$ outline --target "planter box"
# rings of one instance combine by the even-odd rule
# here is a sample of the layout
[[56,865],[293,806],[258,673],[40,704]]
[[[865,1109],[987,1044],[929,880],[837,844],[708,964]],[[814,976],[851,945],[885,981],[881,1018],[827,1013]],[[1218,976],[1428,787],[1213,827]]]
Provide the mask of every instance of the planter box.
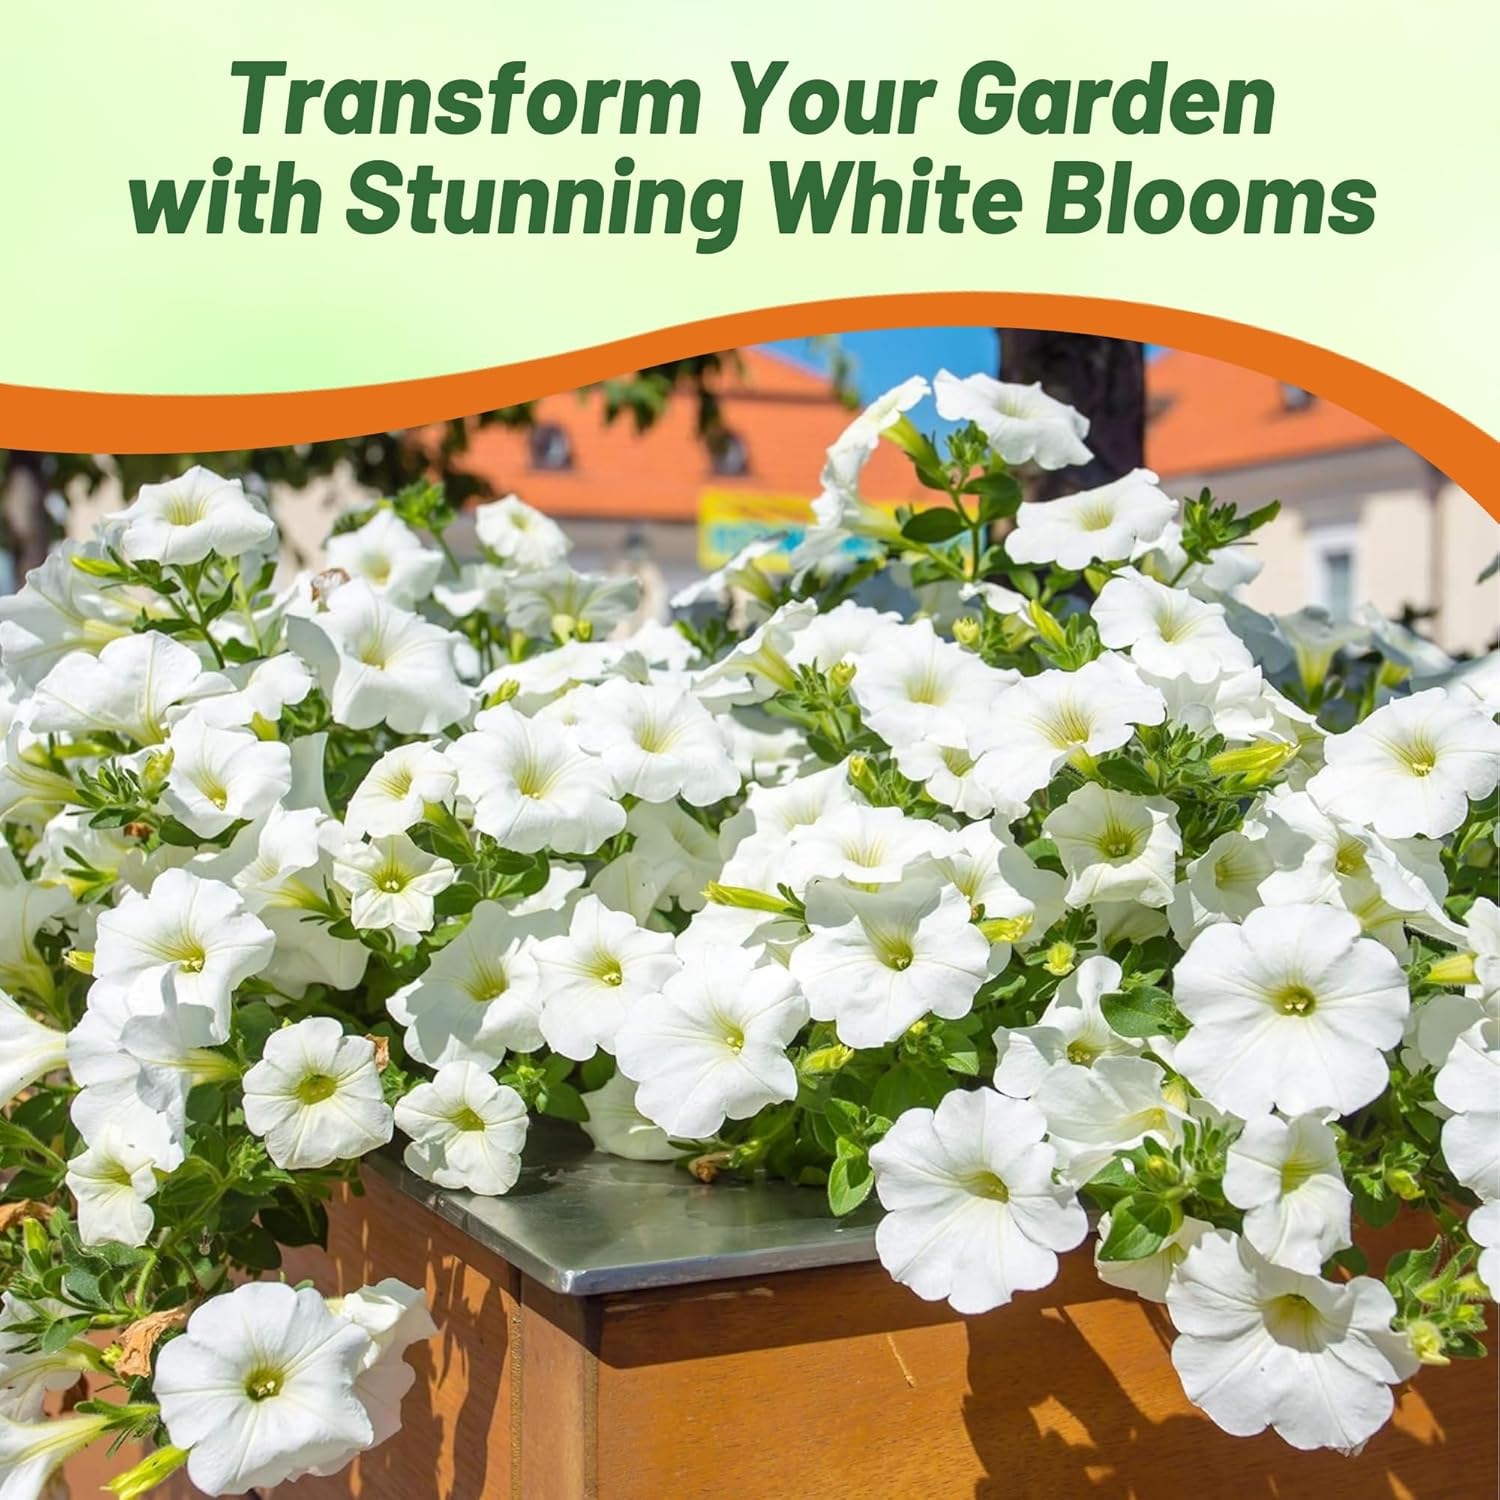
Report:
[[575,1135],[536,1131],[521,1183],[505,1200],[436,1191],[387,1158],[368,1164],[366,1196],[336,1205],[328,1252],[300,1253],[287,1271],[333,1291],[391,1274],[428,1288],[441,1335],[417,1355],[418,1382],[406,1401],[404,1432],[339,1476],[280,1488],[275,1500],[508,1500],[716,1500],[728,1494],[748,1500],[929,1500],[1037,1497],[1314,1497],[1318,1500],[1492,1500],[1496,1492],[1496,1365],[1431,1369],[1399,1394],[1398,1414],[1358,1458],[1296,1453],[1271,1434],[1247,1441],[1222,1434],[1186,1401],[1167,1357],[1172,1333],[1163,1311],[1100,1284],[1084,1251],[1066,1258],[1056,1284],[984,1316],[964,1319],[893,1284],[873,1257],[873,1212],[839,1224],[825,1217],[819,1193],[784,1186],[697,1185],[669,1166],[624,1162],[581,1151]]

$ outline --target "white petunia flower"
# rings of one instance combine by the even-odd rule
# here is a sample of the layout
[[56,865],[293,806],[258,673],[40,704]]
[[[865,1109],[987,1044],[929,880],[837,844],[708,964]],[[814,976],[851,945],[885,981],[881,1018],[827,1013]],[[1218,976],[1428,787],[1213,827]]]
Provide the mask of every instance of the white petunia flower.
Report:
[[853,488],[864,465],[877,449],[881,435],[899,422],[904,414],[930,393],[928,382],[921,377],[913,376],[875,398],[848,425],[827,451],[823,480],[825,487],[833,483]]
[[705,807],[739,791],[741,778],[729,755],[716,720],[694,697],[676,687],[638,684],[615,678],[589,693],[579,719],[577,733],[581,747],[602,759],[612,778],[616,796],[633,796],[649,803],[666,803],[679,795],[692,806]]
[[272,1161],[289,1171],[313,1168],[362,1155],[391,1140],[392,1112],[384,1102],[373,1043],[363,1037],[344,1034],[337,1019],[318,1015],[270,1034],[261,1059],[244,1075],[244,1112],[246,1128],[264,1138]]
[[1097,561],[1121,561],[1130,557],[1141,542],[1156,541],[1175,514],[1176,504],[1158,488],[1157,476],[1147,469],[1137,469],[1125,476],[1101,487],[1048,501],[1023,503],[1017,515],[1015,529],[1005,540],[1006,551],[1018,563],[1056,563],[1065,569],[1080,570]]
[[881,1262],[894,1278],[928,1300],[946,1299],[960,1314],[978,1314],[1009,1302],[1016,1292],[1043,1288],[1057,1276],[1057,1253],[1077,1246],[1087,1233],[1087,1219],[1071,1190],[1053,1182],[1054,1149],[1043,1140],[1045,1121],[1035,1106],[985,1090],[949,1092],[936,1109],[908,1109],[870,1151],[876,1191],[887,1212],[876,1229],[876,1243]]
[[361,930],[391,930],[401,944],[415,940],[416,935],[430,931],[436,919],[434,899],[453,884],[458,874],[452,862],[422,850],[405,834],[397,834],[364,843],[351,841],[333,860],[333,879],[350,896],[350,921]]
[[855,802],[856,798],[848,780],[847,764],[843,763],[797,777],[781,785],[750,785],[746,796],[745,809],[753,819],[755,836],[767,839],[785,839],[799,829],[813,827],[829,815]]
[[818,880],[807,891],[807,919],[812,934],[791,952],[790,970],[805,993],[813,1019],[834,1021],[840,1041],[852,1047],[878,1047],[894,1040],[928,1012],[950,1020],[967,1015],[988,972],[991,946],[970,920],[969,903],[957,889],[930,876],[871,891]]
[[555,639],[559,641],[604,639],[633,613],[640,602],[640,582],[630,574],[598,574],[578,572],[564,565],[518,573],[506,598],[506,621],[512,628],[540,640]]
[[343,820],[350,837],[383,837],[403,833],[423,820],[428,804],[451,808],[456,792],[456,773],[451,763],[434,744],[415,742],[394,747],[375,762],[351,798]]
[[1358,916],[1367,935],[1386,944],[1400,959],[1408,958],[1407,924],[1452,941],[1456,933],[1442,906],[1448,888],[1438,843],[1422,839],[1385,839],[1362,825],[1328,815],[1310,793],[1277,787],[1263,804],[1267,831],[1263,847],[1277,867],[1263,878],[1259,893],[1267,906],[1311,901],[1340,906]]
[[374,1438],[370,1417],[355,1391],[357,1378],[373,1341],[365,1330],[329,1311],[317,1290],[273,1282],[251,1282],[199,1304],[182,1335],[161,1346],[152,1387],[172,1443],[189,1450],[188,1474],[195,1486],[210,1494],[240,1494],[295,1478],[349,1450],[366,1448]]
[[128,989],[93,986],[84,1015],[67,1037],[68,1067],[79,1089],[70,1106],[70,1117],[86,1143],[96,1140],[109,1126],[119,1126],[142,1148],[154,1152],[158,1167],[169,1172],[182,1162],[185,1148],[186,1102],[191,1089],[199,1083],[235,1080],[240,1070],[234,1061],[211,1047],[224,1038],[214,1033],[215,1014],[201,1005],[179,1005],[176,995],[179,977],[168,971],[148,974]]
[[1110,1027],[1101,1010],[1102,996],[1120,990],[1122,978],[1121,966],[1105,956],[1094,956],[1083,961],[1059,986],[1057,992],[1034,1025],[1015,1028],[999,1027],[993,1035],[998,1057],[993,1086],[1000,1092],[1014,1098],[1032,1098],[1053,1068],[1060,1066],[1089,1067],[1104,1057],[1139,1055],[1146,1047],[1145,1039],[1121,1036]]
[[6,1105],[46,1075],[62,1067],[66,1060],[66,1034],[36,1021],[8,994],[0,989],[0,1106]]
[[1443,1124],[1441,1137],[1443,1154],[1456,1179],[1486,1201],[1500,1199],[1500,1021],[1479,1020],[1458,1038],[1433,1084],[1438,1102],[1454,1113]]
[[1311,904],[1259,909],[1240,924],[1216,923],[1197,935],[1174,972],[1174,1000],[1193,1027],[1175,1049],[1174,1064],[1210,1103],[1250,1120],[1276,1107],[1291,1116],[1329,1108],[1341,1116],[1367,1103],[1385,1089],[1390,1074],[1383,1052],[1399,1042],[1410,1005],[1406,977],[1393,956],[1379,944],[1360,936],[1358,919],[1334,908]]
[[[218,728],[247,728],[259,721],[274,726],[287,706],[303,703],[314,684],[310,668],[296,655],[285,652],[261,661],[247,670],[240,668],[232,669],[224,679],[225,689],[208,696],[194,695],[192,711],[206,723]],[[221,674],[207,674],[207,680],[211,683]]]
[[[722,833],[707,827],[674,801],[665,803],[640,802],[627,813],[626,828],[636,841],[626,858],[633,857],[648,874],[653,896],[646,911],[675,900],[683,911],[697,911],[704,905],[704,887],[719,876],[724,864]],[[636,910],[635,906],[609,899],[601,884],[622,861],[616,858],[596,877],[591,888],[608,905],[631,912],[643,923],[647,913]]]
[[1188,1396],[1222,1428],[1235,1436],[1251,1436],[1270,1426],[1289,1444],[1302,1450],[1327,1447],[1353,1453],[1389,1419],[1395,1405],[1390,1387],[1414,1375],[1419,1363],[1405,1335],[1391,1331],[1396,1302],[1382,1283],[1364,1275],[1340,1284],[1269,1264],[1248,1242],[1222,1230],[1212,1230],[1187,1253],[1167,1289],[1167,1310],[1180,1335],[1172,1346],[1172,1360]]
[[561,562],[572,547],[567,535],[557,523],[513,495],[498,500],[477,506],[472,513],[475,530],[481,545],[490,553],[518,569],[535,570],[544,569]]
[[1138,724],[1161,724],[1167,710],[1160,690],[1142,681],[1131,665],[1118,655],[1105,655],[1072,672],[1048,670],[1014,684],[997,698],[993,707],[993,727],[985,743],[976,774],[1008,802],[1025,802],[1072,759],[1082,763],[1126,745]]
[[343,570],[353,579],[361,580],[390,603],[405,608],[413,608],[430,594],[445,561],[441,552],[424,546],[417,534],[389,509],[379,509],[372,518],[354,530],[331,535],[324,547],[327,566]]
[[[1335,618],[1322,606],[1309,605],[1292,614],[1280,615],[1268,622],[1272,626],[1282,666],[1290,656],[1304,697],[1323,691],[1338,652],[1350,646],[1363,651],[1369,643],[1369,631],[1363,625]],[[1253,646],[1267,671],[1274,673],[1279,670],[1278,662],[1245,628],[1238,632]]]
[[1070,406],[1044,393],[1040,382],[1029,384],[1003,383],[982,372],[960,379],[944,369],[933,379],[938,415],[947,421],[975,423],[989,440],[992,447],[1010,466],[1033,462],[1040,468],[1051,470],[1088,463],[1093,455],[1085,443],[1090,421]]
[[189,714],[174,727],[165,744],[173,757],[162,800],[168,811],[189,829],[204,838],[214,838],[235,823],[253,820],[270,811],[289,794],[293,780],[290,747],[279,741],[264,741],[245,731],[210,727],[197,714]]
[[108,519],[107,535],[129,561],[151,561],[180,566],[204,561],[211,553],[232,559],[275,542],[276,526],[264,509],[245,493],[239,479],[227,480],[198,465],[176,479],[142,487],[132,503]]
[[271,931],[276,944],[259,977],[289,997],[300,997],[311,984],[325,984],[336,991],[354,988],[363,978],[371,952],[359,941],[336,937],[328,930],[328,889],[333,877],[332,853],[348,842],[342,826],[315,807],[277,808],[261,821],[242,830],[225,852],[195,859],[194,867],[206,876],[229,881],[242,896],[248,909]]
[[788,658],[797,636],[819,616],[815,600],[803,600],[784,604],[724,656],[697,674],[692,685],[699,699],[711,708],[757,702],[796,685],[796,674]]
[[459,738],[446,752],[457,771],[459,792],[474,805],[474,826],[508,849],[527,854],[545,848],[588,855],[625,826],[625,811],[613,797],[613,781],[604,763],[580,749],[574,732],[558,724],[525,717],[506,704],[481,714],[476,730]]
[[80,544],[66,541],[54,548],[40,565],[30,571],[18,593],[0,597],[0,658],[6,671],[27,688],[34,688],[57,662],[76,650],[95,655],[112,640],[130,637],[137,609],[132,599],[114,597],[114,591],[104,591],[75,561],[96,561],[105,555],[97,543]]
[[1330,736],[1324,743],[1325,769],[1312,778],[1308,789],[1326,812],[1367,826],[1386,838],[1442,837],[1459,827],[1467,813],[1469,801],[1485,797],[1500,783],[1500,726],[1484,713],[1435,688],[1384,705],[1346,733]]
[[1268,1114],[1248,1121],[1239,1137],[1229,1147],[1223,1181],[1226,1199],[1246,1212],[1242,1232],[1251,1245],[1270,1262],[1309,1274],[1317,1274],[1325,1259],[1350,1244],[1351,1195],[1342,1176],[1336,1136],[1319,1114],[1306,1114],[1287,1120]]
[[1105,1284],[1133,1292],[1144,1300],[1160,1304],[1165,1303],[1174,1272],[1188,1253],[1212,1227],[1207,1221],[1185,1216],[1177,1229],[1165,1239],[1158,1250],[1146,1256],[1125,1260],[1104,1259],[1098,1252],[1110,1234],[1111,1214],[1105,1213],[1100,1218],[1094,1252],[1094,1266],[1099,1279]]
[[1129,796],[1090,781],[1074,792],[1043,821],[1043,831],[1056,845],[1059,857],[1071,880],[1065,900],[1074,907],[1100,902],[1132,901],[1154,908],[1168,905],[1174,887],[1176,858],[1183,847],[1173,804],[1168,798]]
[[68,1316],[69,1310],[60,1302],[44,1298],[33,1304],[21,1300],[12,1292],[0,1293],[0,1416],[15,1422],[32,1422],[42,1417],[47,1394],[74,1386],[83,1372],[98,1369],[99,1351],[82,1335],[74,1335],[61,1348],[44,1352],[35,1346],[33,1335],[17,1331],[16,1325],[47,1315],[54,1318]]
[[636,1104],[637,1085],[618,1070],[606,1084],[583,1095],[589,1117],[581,1124],[597,1150],[628,1160],[653,1161],[675,1160],[680,1153],[671,1144],[666,1133],[641,1113]]
[[550,1049],[580,1062],[589,1059],[600,1046],[611,1051],[618,1028],[644,996],[655,994],[680,967],[670,934],[646,931],[628,914],[610,910],[591,894],[577,902],[568,931],[536,942],[530,952],[541,998],[540,1029]]
[[1500,1301],[1500,1201],[1491,1201],[1471,1211],[1466,1224],[1466,1231],[1480,1250],[1476,1269],[1489,1292],[1492,1301]]
[[117,908],[99,914],[91,1005],[96,991],[122,992],[170,978],[177,1006],[204,1014],[207,1034],[217,1043],[228,1039],[230,996],[240,983],[261,971],[273,952],[274,938],[266,925],[248,911],[242,897],[228,885],[203,879],[185,870],[167,870],[157,877],[146,896],[127,891]]
[[1046,1117],[1048,1136],[1057,1153],[1059,1178],[1079,1185],[1089,1180],[1119,1151],[1132,1149],[1149,1137],[1169,1149],[1182,1140],[1183,1100],[1173,1098],[1166,1092],[1167,1077],[1159,1064],[1146,1057],[1116,1054],[1099,1056],[1090,1067],[1064,1066],[1051,1068],[1041,1081],[1032,1101]]
[[1263,882],[1272,871],[1273,862],[1266,839],[1249,837],[1246,833],[1234,828],[1218,836],[1203,853],[1187,865],[1187,878],[1175,888],[1168,912],[1172,930],[1179,943],[1186,947],[1199,930],[1215,921],[1242,920],[1263,903]]
[[536,939],[556,934],[564,925],[563,913],[541,912],[521,917],[495,902],[478,903],[462,933],[437,951],[426,971],[387,999],[387,1011],[406,1028],[404,1042],[410,1056],[434,1069],[452,1061],[471,1061],[493,1068],[511,1051],[530,1052],[544,1045],[538,1020],[542,1001],[532,955]]
[[1022,850],[998,836],[992,825],[976,821],[953,833],[948,848],[935,859],[934,868],[968,900],[972,916],[1005,923],[1005,936],[991,936],[990,973],[998,973],[1009,959],[1010,946],[1049,926],[1062,911],[1062,878],[1037,869]]
[[471,706],[471,693],[458,678],[454,651],[459,638],[415,614],[388,603],[361,581],[334,590],[324,611],[310,618],[287,621],[290,644],[312,665],[328,698],[335,722],[357,731],[383,724],[402,734],[431,734],[464,718]]
[[[832,609],[815,617],[794,639],[786,656],[792,666],[812,666],[825,673],[836,666],[852,662],[858,657],[872,653],[876,640],[893,627],[901,626],[901,616],[893,612],[874,609],[846,598]],[[894,630],[892,639],[900,639],[900,630]]]
[[514,1089],[500,1084],[481,1067],[465,1060],[443,1064],[432,1081],[419,1084],[395,1104],[395,1123],[410,1139],[402,1158],[409,1169],[436,1185],[493,1197],[504,1194],[515,1184],[520,1172],[520,1154],[529,1125],[525,1104]]
[[1024,801],[1004,795],[995,777],[986,774],[979,758],[967,748],[945,746],[932,739],[921,739],[896,748],[893,757],[903,776],[922,785],[928,796],[941,805],[972,818],[982,818],[998,811],[1008,819],[1018,817],[1026,810]]
[[666,982],[659,994],[643,998],[617,1032],[615,1053],[620,1070],[639,1085],[635,1102],[642,1112],[675,1139],[710,1138],[727,1119],[747,1119],[766,1105],[796,1097],[797,1073],[784,1052],[808,1018],[807,1004],[791,975],[778,965],[758,966],[754,955],[740,948],[706,953],[686,952],[683,969]]
[[195,697],[230,686],[227,680],[205,670],[197,654],[186,645],[159,632],[151,631],[108,642],[96,656],[79,650],[63,658],[39,684],[26,709],[27,726],[35,732],[86,735],[102,732],[120,734],[139,745],[155,745],[166,737],[172,708]]
[[1133,660],[1144,670],[1166,678],[1185,676],[1199,683],[1212,683],[1229,673],[1247,671],[1254,666],[1249,651],[1226,624],[1223,606],[1197,599],[1186,590],[1168,587],[1128,570],[1112,577],[1103,587],[1091,609],[1103,645],[1113,649],[1129,649]]
[[[401,1401],[414,1383],[415,1371],[403,1356],[408,1347],[434,1337],[438,1331],[431,1317],[424,1293],[392,1277],[338,1297],[324,1299],[329,1312],[369,1334],[371,1345],[363,1358],[353,1391],[370,1419],[372,1430],[371,1446],[377,1446],[396,1434],[401,1428]],[[345,1454],[314,1466],[309,1472],[325,1476],[341,1470],[364,1446],[352,1444]]]
[[929,621],[921,620],[909,626],[882,630],[869,652],[856,656],[857,669],[849,690],[869,727],[895,749],[925,741],[967,749],[972,731],[987,720],[1001,691],[1018,680],[1016,674],[990,667],[975,655],[938,636]]
[[52,1484],[63,1463],[103,1435],[110,1425],[109,1413],[60,1415],[33,1420],[16,1420],[0,1411],[0,1500],[52,1500],[58,1493]]
[[79,1237],[86,1246],[108,1241],[130,1246],[144,1245],[153,1227],[155,1217],[148,1201],[158,1189],[155,1154],[136,1145],[125,1128],[111,1125],[95,1135],[84,1151],[68,1160],[65,1183],[76,1201]]
[[[781,881],[800,893],[813,878],[840,879],[864,885],[886,885],[900,882],[911,865],[926,858],[942,855],[952,846],[952,835],[932,820],[909,817],[898,808],[875,808],[853,803],[793,832],[784,859],[779,864]],[[726,881],[733,882],[726,868]]]

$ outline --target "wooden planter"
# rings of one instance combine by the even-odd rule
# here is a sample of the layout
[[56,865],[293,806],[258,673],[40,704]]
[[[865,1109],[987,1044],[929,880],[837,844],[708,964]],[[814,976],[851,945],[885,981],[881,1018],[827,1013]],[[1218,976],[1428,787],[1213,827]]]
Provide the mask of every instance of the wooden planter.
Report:
[[893,1284],[873,1258],[873,1217],[834,1225],[810,1190],[693,1184],[671,1168],[586,1156],[552,1138],[506,1200],[437,1192],[385,1159],[366,1172],[367,1195],[337,1205],[328,1252],[301,1253],[287,1271],[334,1292],[391,1274],[428,1289],[441,1335],[413,1354],[418,1373],[401,1434],[335,1478],[279,1488],[275,1500],[507,1500],[809,1500],[966,1500],[1076,1497],[1312,1497],[1316,1500],[1493,1500],[1497,1488],[1495,1364],[1427,1370],[1399,1395],[1396,1417],[1357,1458],[1295,1452],[1273,1435],[1247,1440],[1225,1436],[1186,1401],[1168,1358],[1172,1332],[1161,1310],[1100,1284],[1084,1250],[1069,1256],[1055,1285],[984,1316],[964,1319]]

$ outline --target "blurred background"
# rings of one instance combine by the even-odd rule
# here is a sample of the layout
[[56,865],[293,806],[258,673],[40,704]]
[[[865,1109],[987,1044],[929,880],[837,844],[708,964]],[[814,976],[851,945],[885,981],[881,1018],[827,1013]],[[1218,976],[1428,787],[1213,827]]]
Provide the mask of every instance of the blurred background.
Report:
[[[1263,571],[1244,593],[1248,603],[1278,613],[1317,603],[1337,617],[1353,617],[1366,602],[1395,618],[1417,619],[1450,652],[1481,652],[1500,635],[1500,576],[1478,577],[1500,549],[1500,524],[1432,465],[1362,419],[1294,385],[1198,355],[1085,336],[1029,330],[934,328],[856,332],[717,352],[633,372],[585,388],[423,429],[239,453],[111,456],[0,451],[0,591],[8,591],[63,536],[86,537],[99,513],[123,505],[136,489],[201,462],[265,495],[284,531],[287,567],[317,567],[323,540],[336,514],[425,476],[443,479],[451,499],[464,504],[513,493],[559,520],[574,537],[576,567],[640,576],[646,609],[662,614],[671,592],[760,534],[805,525],[825,449],[859,405],[912,373],[988,371],[1008,380],[1037,381],[1090,416],[1094,463],[1034,480],[1032,499],[1089,487],[1143,464],[1177,497],[1208,488],[1246,510],[1279,498],[1283,513],[1256,537]],[[865,498],[894,505],[922,494],[904,457],[885,444],[864,473]],[[930,401],[911,415],[925,431],[943,429]]]

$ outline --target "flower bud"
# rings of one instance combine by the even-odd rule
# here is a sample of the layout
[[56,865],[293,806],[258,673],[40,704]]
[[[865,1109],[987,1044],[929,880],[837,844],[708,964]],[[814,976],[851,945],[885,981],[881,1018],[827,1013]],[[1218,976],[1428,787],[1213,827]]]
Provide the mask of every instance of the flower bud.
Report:
[[847,691],[850,685],[856,676],[857,666],[852,660],[844,660],[835,664],[828,672],[828,678],[830,685],[835,692],[841,694]]
[[108,1481],[103,1487],[121,1500],[132,1500],[145,1495],[163,1482],[187,1462],[188,1450],[168,1444],[155,1450],[137,1464]]
[[976,648],[981,638],[983,628],[980,621],[972,616],[965,615],[958,618],[953,625],[953,638],[960,647],[971,650]]
[[704,897],[709,903],[740,909],[764,911],[779,914],[790,914],[794,909],[790,903],[780,896],[750,888],[727,885],[717,882],[710,882],[704,889]]
[[66,967],[86,976],[92,976],[94,972],[94,954],[92,950],[68,949],[63,956],[63,961]]
[[1068,942],[1060,940],[1049,946],[1043,966],[1047,972],[1058,977],[1064,977],[1071,973],[1076,965],[1077,953],[1076,948]]
[[1060,647],[1066,644],[1067,638],[1061,623],[1038,600],[1031,600],[1027,606],[1027,614],[1038,633],[1047,643],[1055,647]]
[[1426,974],[1428,982],[1439,985],[1468,985],[1477,982],[1476,955],[1471,952],[1457,952],[1449,954],[1432,964]]
[[1396,1168],[1385,1171],[1385,1183],[1402,1201],[1415,1201],[1425,1197],[1425,1190],[1420,1182],[1412,1172],[1404,1168]]
[[1406,1326],[1414,1353],[1423,1365],[1446,1365],[1451,1362],[1444,1352],[1445,1341],[1441,1330],[1429,1320],[1419,1319]]
[[1214,775],[1223,778],[1238,777],[1250,785],[1261,785],[1273,777],[1297,754],[1298,744],[1291,742],[1262,740],[1251,744],[1224,751],[1210,758],[1209,767]]
[[801,1061],[800,1070],[807,1077],[824,1076],[838,1072],[855,1056],[854,1050],[842,1044],[835,1043],[812,1051]]

